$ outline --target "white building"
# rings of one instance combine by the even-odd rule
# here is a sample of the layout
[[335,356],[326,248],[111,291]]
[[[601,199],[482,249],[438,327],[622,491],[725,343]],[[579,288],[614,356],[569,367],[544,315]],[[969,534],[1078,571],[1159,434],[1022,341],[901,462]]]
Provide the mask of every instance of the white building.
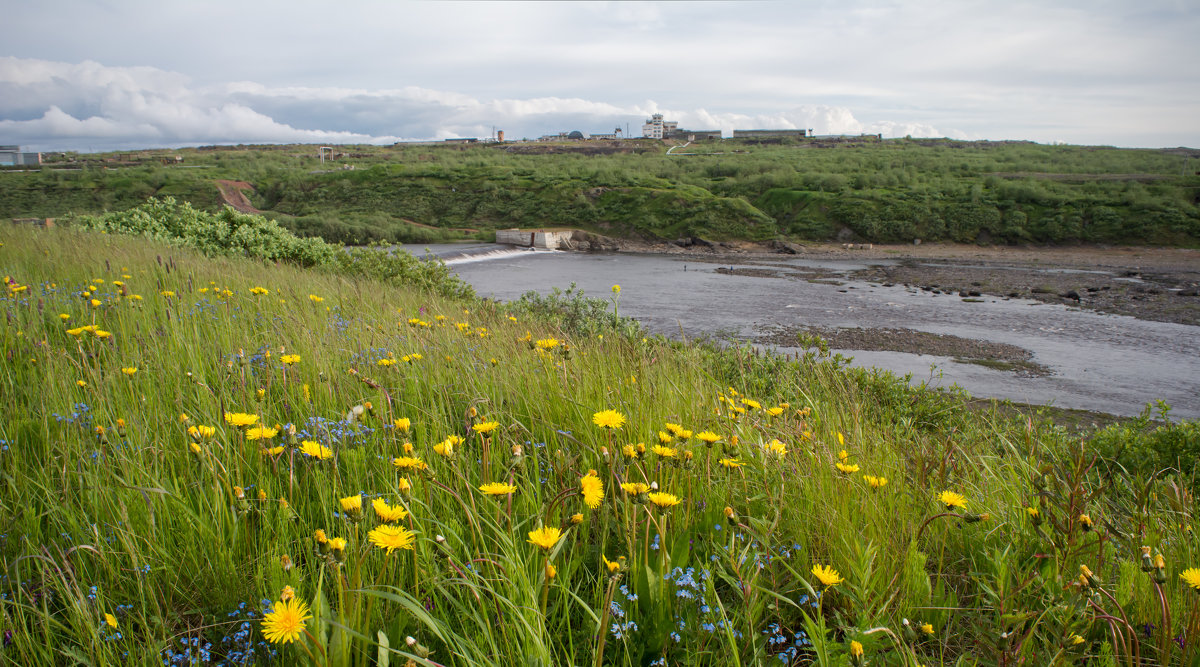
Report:
[[668,134],[676,130],[678,126],[678,122],[672,121],[664,121],[662,114],[654,114],[651,119],[648,119],[643,126],[643,138],[663,139]]

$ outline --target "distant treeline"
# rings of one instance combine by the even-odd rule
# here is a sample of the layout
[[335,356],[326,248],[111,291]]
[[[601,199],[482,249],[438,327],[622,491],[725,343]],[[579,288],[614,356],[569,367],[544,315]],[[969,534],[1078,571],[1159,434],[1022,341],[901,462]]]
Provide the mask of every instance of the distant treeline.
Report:
[[351,147],[339,162],[320,164],[315,147],[298,146],[179,151],[189,169],[153,164],[105,170],[90,166],[78,171],[0,173],[0,216],[41,216],[130,208],[151,196],[174,195],[210,211],[222,205],[213,181],[220,178],[248,181],[256,187],[250,201],[266,215],[299,234],[353,245],[374,241],[431,242],[470,237],[486,238],[497,228],[571,226],[610,235],[652,238],[843,240],[898,242],[949,240],[970,243],[1104,243],[1194,245],[1200,242],[1200,150],[1155,150],[1043,145],[1021,142],[961,142],[945,140],[897,140],[831,144],[791,141],[768,145],[726,140],[701,143],[703,155],[671,156],[641,147],[601,154],[557,146],[540,153],[531,144],[512,151],[501,145],[459,146]]

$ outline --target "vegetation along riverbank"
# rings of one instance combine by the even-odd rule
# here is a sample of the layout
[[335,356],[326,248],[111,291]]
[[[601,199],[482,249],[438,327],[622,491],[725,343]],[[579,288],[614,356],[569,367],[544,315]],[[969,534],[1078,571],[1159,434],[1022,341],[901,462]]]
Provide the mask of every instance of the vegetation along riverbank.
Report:
[[845,368],[814,350],[792,361],[744,347],[718,348],[645,337],[635,323],[616,316],[621,290],[598,302],[543,298],[512,305],[481,301],[440,266],[301,241],[259,216],[185,210],[159,203],[53,230],[0,225],[1,392],[0,447],[0,619],[4,662],[120,664],[713,665],[742,664],[1195,664],[1200,655],[1200,540],[1194,532],[1200,426],[1152,413],[1079,436],[1039,419],[971,408],[964,394],[914,390],[885,372]]

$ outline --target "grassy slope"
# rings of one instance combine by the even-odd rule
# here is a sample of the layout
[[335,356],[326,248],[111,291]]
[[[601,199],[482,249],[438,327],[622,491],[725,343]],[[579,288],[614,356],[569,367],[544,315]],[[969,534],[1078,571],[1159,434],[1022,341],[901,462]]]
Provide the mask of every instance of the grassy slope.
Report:
[[595,146],[514,147],[566,151],[546,154],[513,153],[500,146],[345,147],[346,155],[322,171],[311,146],[243,147],[183,151],[184,166],[163,166],[148,158],[145,164],[102,170],[108,163],[85,164],[80,172],[51,171],[64,165],[47,165],[43,173],[4,173],[0,215],[52,215],[128,208],[150,196],[176,195],[206,209],[220,205],[213,179],[244,179],[257,186],[256,205],[298,233],[349,243],[383,240],[435,241],[464,235],[454,229],[570,225],[604,233],[671,239],[691,235],[711,239],[828,239],[843,235],[860,240],[906,242],[915,239],[984,242],[1195,244],[1200,236],[1200,177],[1184,169],[1184,155],[1169,151],[1005,143],[904,140],[842,144],[807,142],[763,145],[728,140],[703,144],[705,150],[719,155],[665,156],[665,146],[627,141],[628,152],[598,155],[581,153]]
[[[1186,665],[1169,636],[1197,629],[1197,601],[1177,576],[1200,561],[1191,499],[1168,480],[1106,474],[1074,440],[1053,429],[965,411],[956,397],[914,393],[894,379],[810,360],[797,365],[735,349],[726,353],[620,336],[573,336],[494,304],[454,301],[366,280],[240,259],[216,258],[129,237],[0,227],[0,271],[15,281],[0,299],[6,322],[0,335],[3,451],[0,611],[13,639],[0,656],[23,665],[84,658],[95,663],[154,663],[181,654],[180,639],[211,643],[214,660],[253,648],[260,661],[274,648],[283,663],[367,664],[383,648],[412,653],[402,640],[411,634],[441,664],[592,663],[598,626],[635,622],[619,636],[606,631],[605,660],[638,666],[663,656],[668,664],[766,664],[790,646],[844,665],[853,640],[863,644],[872,664],[989,664],[1022,657],[1038,665],[1133,649],[1131,631],[1117,646],[1101,611],[1138,624],[1138,654]],[[266,645],[254,618],[243,635],[241,622],[288,584],[320,614],[295,645]],[[333,449],[332,461],[305,460],[280,433],[274,457],[221,418],[225,412],[256,413],[267,424],[293,424]],[[368,542],[373,496],[409,507],[416,548],[388,557]],[[667,421],[722,436],[712,450],[693,438],[679,447],[692,461],[624,457],[623,444],[655,444]],[[1141,622],[1163,626],[1155,587],[1138,569],[1137,548],[1143,542],[1166,556],[1164,598],[1172,610],[1171,624],[1142,637]],[[616,488],[617,480],[653,481],[683,500],[673,510],[653,511]],[[546,580],[544,557],[525,535],[542,524],[565,527],[566,536],[551,556],[557,577]],[[398,493],[399,473],[390,462],[409,440],[431,469],[411,475],[412,495]],[[607,495],[595,510],[580,501],[579,479],[597,469]],[[976,524],[944,512],[936,497],[949,488],[965,495]],[[349,540],[344,562],[318,553],[315,530]],[[347,521],[338,499],[362,493],[368,497],[363,523]],[[486,480],[512,481],[518,491],[500,503],[475,489]],[[616,408],[629,422],[612,434],[592,425],[592,414]],[[179,414],[217,431],[193,452]],[[1073,583],[1082,564],[1099,574],[1105,593],[1086,593]],[[846,581],[828,590],[809,572],[814,564],[832,565]],[[472,416],[500,423],[488,446],[469,430]],[[468,438],[452,459],[435,454],[434,445],[454,433]],[[602,572],[601,556],[627,558],[617,580]],[[108,340],[65,331],[87,322],[113,333]],[[526,339],[556,338],[568,345],[541,354]],[[789,404],[777,418],[741,400]],[[933,635],[906,635],[904,619],[932,625]],[[845,475],[834,468],[842,448],[860,471]],[[760,445],[777,437],[788,453],[771,455]],[[861,475],[883,475],[888,485],[871,490]],[[1099,529],[1085,533],[1079,514],[1089,513]],[[413,420],[409,434],[391,426],[399,416]],[[1024,507],[1039,506],[1044,522],[1034,525]],[[351,424],[344,417],[369,402],[372,408]],[[721,457],[736,457],[744,467],[725,469]],[[282,354],[301,355],[285,371]]]

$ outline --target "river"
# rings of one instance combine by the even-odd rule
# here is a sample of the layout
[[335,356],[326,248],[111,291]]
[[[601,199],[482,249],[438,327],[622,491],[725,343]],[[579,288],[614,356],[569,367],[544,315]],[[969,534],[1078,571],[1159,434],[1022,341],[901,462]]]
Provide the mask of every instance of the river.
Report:
[[[985,296],[974,302],[897,285],[890,287],[845,279],[847,273],[864,267],[867,262],[773,257],[772,265],[824,269],[842,275],[841,285],[816,283],[793,278],[739,275],[716,271],[718,267],[754,269],[750,264],[714,264],[679,255],[599,254],[520,250],[485,243],[404,247],[420,257],[428,250],[441,258],[481,296],[507,301],[533,290],[544,294],[575,283],[587,296],[610,298],[612,285],[621,284],[620,313],[639,319],[651,332],[677,338],[719,335],[751,340],[766,329],[804,325],[822,327],[901,328],[1015,345],[1033,352],[1033,360],[1051,371],[1044,377],[1027,377],[939,356],[893,352],[838,350],[858,366],[878,366],[932,387],[958,385],[974,395],[1130,416],[1140,413],[1148,402],[1160,399],[1171,405],[1174,418],[1200,418],[1200,333],[1195,326],[1149,321],[1022,299]],[[780,352],[796,352],[794,348],[778,347]]]

